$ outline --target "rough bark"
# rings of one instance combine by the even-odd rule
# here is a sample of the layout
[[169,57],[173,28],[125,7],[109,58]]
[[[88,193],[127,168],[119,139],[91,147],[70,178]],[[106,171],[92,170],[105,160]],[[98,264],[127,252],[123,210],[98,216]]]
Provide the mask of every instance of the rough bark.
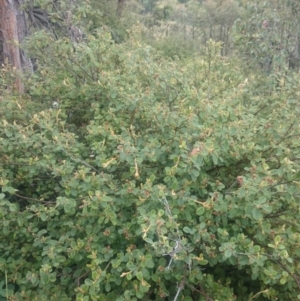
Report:
[[23,84],[21,80],[21,74],[24,68],[32,69],[32,67],[30,59],[26,57],[24,53],[20,50],[19,45],[25,37],[27,35],[27,31],[24,14],[19,9],[21,3],[16,0],[0,0],[0,34],[2,50],[1,54],[2,64],[11,66],[17,74],[15,84],[15,88],[19,93],[23,93],[24,89]]
[[[23,0],[14,0],[18,3],[17,8],[17,23],[18,33],[19,43],[22,43],[25,38],[29,35],[28,26],[27,26],[25,13],[24,11],[19,9],[20,5],[22,4]],[[20,50],[21,63],[23,71],[29,72],[33,72],[33,65],[31,59],[27,56],[23,50]]]

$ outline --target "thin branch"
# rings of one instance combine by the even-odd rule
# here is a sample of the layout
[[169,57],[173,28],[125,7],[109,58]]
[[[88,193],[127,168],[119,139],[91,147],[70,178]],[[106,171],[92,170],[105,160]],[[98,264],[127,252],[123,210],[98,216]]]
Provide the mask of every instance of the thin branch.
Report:
[[295,281],[298,287],[298,288],[300,292],[300,282],[296,277],[295,275],[290,272],[288,268],[283,265],[279,260],[275,260],[274,262],[276,263],[291,276]]
[[[83,73],[93,81],[95,81],[94,77],[92,76],[94,75],[90,75],[77,61],[73,60],[73,59],[69,54],[67,58],[72,64],[73,64],[77,66]],[[77,73],[74,72],[76,76],[77,75],[78,77]]]
[[254,113],[254,117],[255,116],[261,111],[269,105],[267,104],[263,105],[260,109],[259,107],[259,110]]
[[[228,85],[218,91],[214,94],[208,97],[209,102],[210,101],[214,98],[219,95],[223,92],[227,90],[231,85],[231,83],[228,84]],[[236,87],[241,83],[237,84],[236,84],[235,88]]]
[[44,204],[55,204],[55,202],[51,202],[43,201],[42,200],[33,198],[20,195],[16,193],[14,193],[14,196],[16,196],[21,199],[28,200],[36,201]]
[[89,269],[87,272],[77,278],[77,287],[80,287],[80,280],[91,272],[90,271]]
[[162,254],[163,256],[166,255],[170,256],[170,260],[168,265],[165,270],[169,270],[171,267],[171,265],[177,253],[179,253],[183,250],[186,250],[182,242],[182,238],[181,238],[179,229],[176,222],[173,217],[169,204],[166,198],[165,197],[161,199],[160,198],[160,202],[164,204],[166,213],[175,225],[176,229],[176,239],[168,239],[175,241],[175,245],[172,250],[172,251],[167,252],[166,254]]
[[178,289],[173,301],[176,301],[178,298],[181,291],[184,287],[182,284],[182,281],[178,287]]
[[285,210],[283,211],[277,212],[273,214],[268,214],[263,217],[265,218],[272,218],[279,217],[284,214],[288,212],[290,210]]
[[201,285],[202,284],[198,284],[200,287],[201,291],[197,289],[193,286],[191,285],[187,285],[192,289],[190,290],[195,291],[199,293],[204,296],[205,300],[208,301],[214,301],[211,297],[207,295]]
[[257,293],[248,300],[249,301],[253,300],[255,298],[260,295],[260,294],[265,293],[269,291],[269,289],[268,289],[261,291]]
[[176,301],[178,298],[180,293],[184,288],[186,280],[186,274],[187,270],[185,266],[183,279],[180,283],[177,289],[177,292],[173,300],[174,301]]
[[[285,133],[282,137],[275,145],[277,146],[287,138],[289,136],[287,136],[290,131],[295,124],[297,122],[294,120],[288,128]],[[263,153],[265,153],[272,149],[274,147],[270,146],[269,148],[263,151]]]
[[67,154],[70,158],[72,160],[78,163],[81,163],[87,167],[91,168],[91,169],[100,174],[101,172],[86,162],[81,160],[74,157],[70,154],[63,148],[62,147],[62,151]]
[[33,198],[20,195],[16,193],[14,193],[14,195],[22,199],[29,200],[31,200],[41,202],[41,200]]

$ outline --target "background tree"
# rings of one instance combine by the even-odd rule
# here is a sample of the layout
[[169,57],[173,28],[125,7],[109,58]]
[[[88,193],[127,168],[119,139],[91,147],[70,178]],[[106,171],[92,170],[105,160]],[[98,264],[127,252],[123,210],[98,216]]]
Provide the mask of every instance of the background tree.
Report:
[[30,60],[20,48],[20,45],[28,33],[24,12],[20,9],[23,3],[22,1],[6,0],[0,0],[0,34],[1,40],[0,59],[0,63],[12,67],[12,72],[16,73],[15,88],[20,94],[24,92],[23,82],[22,84],[21,75],[23,70],[32,71],[32,65]]
[[244,58],[254,65],[260,64],[268,73],[272,70],[282,71],[288,68],[299,69],[299,41],[298,37],[299,19],[299,5],[298,1],[280,1],[264,2],[256,1],[241,2],[241,9],[243,16],[236,22],[235,33],[234,37],[239,50]]
[[[221,51],[222,55],[230,55],[232,48],[232,38],[230,34],[231,27],[239,15],[237,4],[233,1],[205,1],[203,2],[192,0],[190,1],[162,1],[156,2],[152,14],[148,14],[147,18],[144,19],[144,23],[150,30],[146,33],[149,37],[149,44],[151,39],[156,41],[155,46],[160,48],[171,56],[176,54],[180,56],[184,55],[184,48],[188,53],[195,52],[205,52],[205,48],[206,42],[210,39],[222,42],[222,46]],[[161,37],[166,37],[165,42],[161,41]]]

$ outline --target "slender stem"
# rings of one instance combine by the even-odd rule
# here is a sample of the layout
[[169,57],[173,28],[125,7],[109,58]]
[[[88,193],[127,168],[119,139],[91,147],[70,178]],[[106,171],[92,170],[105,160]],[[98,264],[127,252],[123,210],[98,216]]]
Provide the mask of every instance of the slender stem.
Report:
[[255,298],[260,295],[260,294],[265,293],[269,291],[269,289],[268,289],[261,291],[257,293],[248,300],[249,301],[253,300]]

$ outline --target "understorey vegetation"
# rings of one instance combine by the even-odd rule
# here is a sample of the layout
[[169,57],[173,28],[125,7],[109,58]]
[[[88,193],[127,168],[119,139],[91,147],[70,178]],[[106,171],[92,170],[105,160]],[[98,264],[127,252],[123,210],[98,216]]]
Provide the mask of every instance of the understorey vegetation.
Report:
[[[241,36],[242,19],[235,23],[236,43],[240,42],[235,55],[224,56],[224,43],[209,38],[198,52],[190,49],[190,56],[178,45],[178,57],[161,50],[170,40],[148,41],[145,24],[137,23],[124,33],[112,24],[99,24],[94,19],[93,11],[86,9],[85,13],[92,21],[80,42],[62,34],[56,36],[44,29],[35,30],[22,46],[28,57],[34,58],[36,69],[34,73],[21,75],[26,93],[14,93],[11,88],[17,75],[14,70],[3,66],[0,79],[0,184],[2,190],[0,194],[0,300],[23,301],[125,301],[134,300],[231,301],[300,300],[300,210],[300,132],[299,75],[288,67],[288,61],[274,53],[277,58],[268,68],[260,67],[261,54],[254,52],[244,60],[249,36]],[[150,1],[144,1],[144,14],[152,12],[151,19],[160,8]],[[117,28],[120,39],[116,39],[113,28]],[[122,16],[128,22],[125,5]],[[183,6],[190,1],[180,1]]]

